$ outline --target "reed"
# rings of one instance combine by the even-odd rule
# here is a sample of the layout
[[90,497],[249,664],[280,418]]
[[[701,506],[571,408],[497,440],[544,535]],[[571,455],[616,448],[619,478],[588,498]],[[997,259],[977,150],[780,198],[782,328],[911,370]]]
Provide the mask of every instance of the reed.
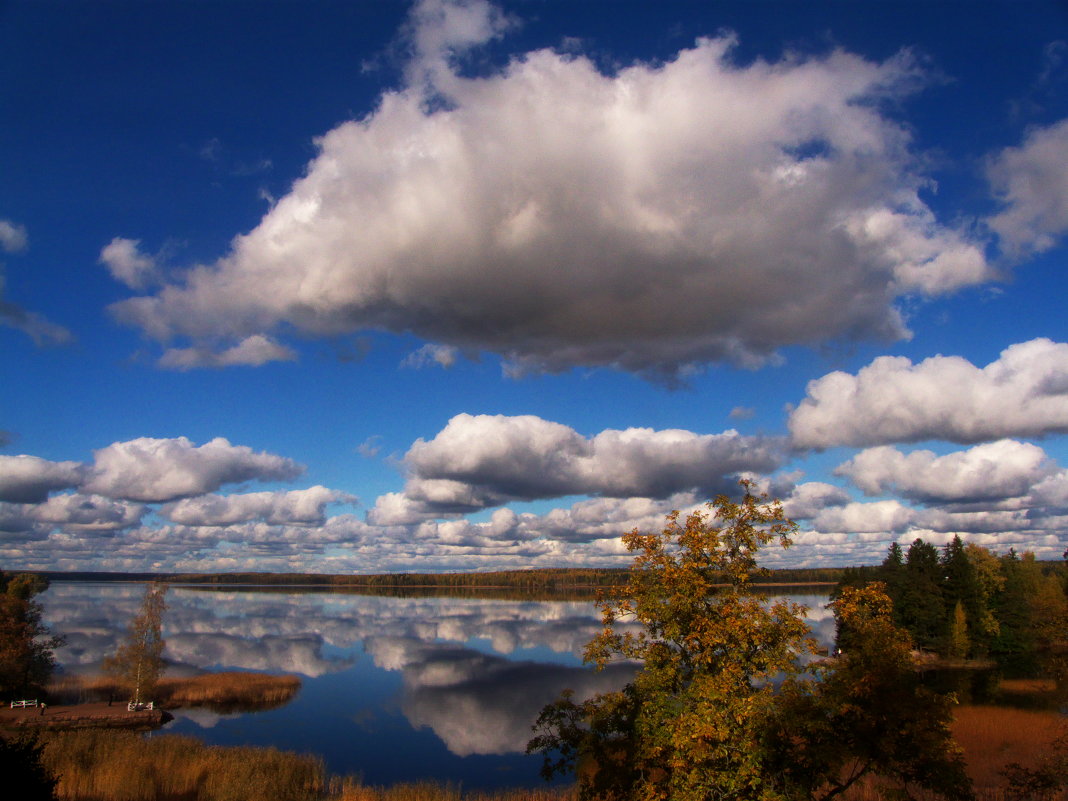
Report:
[[62,801],[243,801],[268,798],[272,801],[574,801],[574,793],[568,788],[515,789],[496,792],[465,792],[458,786],[432,782],[405,783],[387,787],[366,786],[353,778],[328,777],[321,759],[265,748],[208,746],[190,736],[166,735],[144,738],[129,732],[99,731],[53,732],[43,735],[45,766],[59,778],[56,797]]
[[336,780],[331,787],[331,801],[574,801],[576,797],[573,788],[548,788],[503,790],[494,792],[464,792],[459,786],[430,782],[404,783],[387,787],[366,786],[351,779]]
[[[277,801],[575,801],[574,788],[536,788],[492,792],[466,791],[458,786],[432,782],[405,783],[386,787],[368,786],[353,778],[329,777],[321,759],[264,748],[207,746],[192,737],[167,735],[144,738],[129,732],[101,731],[54,732],[43,735],[45,764],[60,780],[57,797],[65,801],[245,801],[254,797]],[[1012,761],[1031,768],[1037,767],[1066,726],[1058,713],[985,706],[958,707],[952,730],[963,749],[978,801],[1005,801],[1005,779],[999,772]],[[882,801],[877,780],[860,783],[843,796],[843,801]]]
[[162,679],[158,685],[157,694],[160,705],[166,708],[175,708],[204,706],[229,711],[239,708],[261,709],[279,706],[289,702],[301,687],[301,679],[296,676],[238,672],[207,673],[186,679]]
[[[206,707],[222,712],[260,710],[280,706],[290,701],[300,689],[301,681],[298,676],[245,672],[222,672],[205,674],[184,678],[168,678],[160,680],[153,701],[165,708]],[[69,704],[125,699],[128,692],[108,677],[63,676],[49,685],[49,695],[55,702]]]
[[970,773],[976,788],[992,788],[1005,784],[1000,772],[1006,765],[1014,762],[1031,769],[1038,767],[1043,757],[1049,754],[1054,740],[1065,731],[1065,718],[1056,712],[985,706],[964,706],[957,710],[953,726],[954,736],[964,751]]
[[225,748],[207,746],[192,737],[167,735],[146,739],[129,732],[78,731],[53,733],[44,736],[44,764],[58,777],[57,798],[68,801],[169,801],[192,799],[199,801],[246,801],[252,797],[277,801],[321,801],[326,794],[327,780],[322,760],[314,757],[285,753],[276,749],[239,747]]

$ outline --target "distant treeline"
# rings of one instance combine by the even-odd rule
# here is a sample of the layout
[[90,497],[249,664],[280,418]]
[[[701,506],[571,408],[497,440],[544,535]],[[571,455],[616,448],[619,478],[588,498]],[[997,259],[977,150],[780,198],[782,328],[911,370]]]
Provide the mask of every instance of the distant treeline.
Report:
[[[340,588],[397,589],[434,588],[504,588],[534,590],[550,590],[574,588],[611,588],[625,585],[629,568],[541,568],[490,572],[341,574],[247,572],[219,573],[165,573],[93,571],[34,571],[49,580],[114,582],[119,581],[161,581],[186,584],[310,586]],[[832,585],[840,581],[847,568],[795,568],[770,570],[767,574],[753,577],[753,584],[797,585],[814,584]]]
[[162,573],[101,571],[17,571],[6,571],[13,574],[24,573],[31,573],[41,576],[50,581],[121,582],[163,581],[175,574]]
[[[192,584],[325,586],[336,588],[400,589],[431,588],[453,589],[474,588],[511,588],[537,591],[576,588],[611,588],[626,585],[628,569],[590,568],[545,568],[541,569],[469,573],[394,573],[355,575],[288,573],[240,573],[178,574],[165,577],[168,582]],[[834,584],[842,578],[845,568],[798,568],[776,570],[754,578],[754,583],[792,585],[815,584]]]

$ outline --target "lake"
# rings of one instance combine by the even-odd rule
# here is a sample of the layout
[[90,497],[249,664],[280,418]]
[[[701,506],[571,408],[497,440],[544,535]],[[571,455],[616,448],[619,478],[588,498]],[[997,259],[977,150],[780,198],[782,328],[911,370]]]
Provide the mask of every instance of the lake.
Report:
[[[283,708],[251,713],[219,714],[204,710],[178,710],[164,731],[192,735],[212,744],[269,746],[321,755],[331,773],[360,775],[370,785],[429,779],[481,789],[540,785],[540,759],[522,753],[539,710],[568,687],[580,696],[615,690],[630,678],[631,668],[620,664],[598,674],[582,665],[583,646],[600,630],[600,617],[592,602],[440,597],[394,597],[273,588],[232,590],[174,587],[168,592],[164,628],[168,676],[192,675],[206,671],[247,670],[298,674],[304,683],[298,696]],[[40,598],[48,626],[68,640],[56,655],[63,672],[99,674],[101,660],[112,652],[140,605],[144,584],[56,582]],[[787,596],[808,606],[813,632],[825,647],[833,641],[834,625],[825,594]]]

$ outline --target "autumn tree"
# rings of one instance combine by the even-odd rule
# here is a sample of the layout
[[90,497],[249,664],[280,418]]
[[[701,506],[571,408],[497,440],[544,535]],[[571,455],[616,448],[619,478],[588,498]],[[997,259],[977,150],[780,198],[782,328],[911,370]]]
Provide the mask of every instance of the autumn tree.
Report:
[[42,621],[42,608],[33,598],[48,587],[47,581],[38,576],[28,574],[0,575],[0,696],[12,699],[34,697],[42,694],[55,667],[54,650],[64,644],[63,638],[52,635]]
[[[633,680],[619,691],[577,701],[569,692],[542,710],[527,751],[542,753],[544,777],[577,772],[579,798],[654,801],[787,801],[834,798],[863,775],[874,773],[934,790],[956,800],[970,797],[948,736],[948,706],[898,682],[913,678],[909,636],[892,624],[890,600],[880,591],[873,610],[864,589],[850,589],[835,604],[843,631],[858,641],[852,655],[807,674],[803,663],[812,646],[802,607],[785,601],[770,603],[754,594],[751,581],[760,571],[756,559],[760,547],[773,543],[786,548],[797,526],[784,516],[781,504],[754,494],[751,482],[743,482],[744,496],[738,503],[722,495],[685,519],[673,512],[661,534],[628,533],[622,541],[636,556],[627,586],[619,596],[599,601],[605,629],[586,647],[585,660],[600,669],[614,660],[632,660],[640,666]],[[913,755],[919,767],[909,769],[906,745],[909,738],[931,752]],[[854,727],[853,739],[838,736],[842,724]],[[940,783],[932,775],[945,770],[952,778]],[[879,649],[888,649],[890,664],[879,659]]]
[[873,777],[892,788],[897,797],[911,798],[918,788],[941,797],[962,801],[973,796],[962,755],[951,736],[952,698],[934,692],[922,685],[911,655],[913,644],[909,634],[893,622],[892,603],[881,583],[861,588],[847,587],[831,605],[840,633],[841,657],[812,667],[812,680],[784,682],[776,715],[768,726],[768,751],[775,761],[768,767],[781,774],[793,791],[791,798],[828,800],[839,796],[865,777]]
[[[775,799],[760,750],[761,726],[775,704],[772,677],[797,674],[797,656],[811,649],[801,607],[783,600],[767,606],[751,589],[751,578],[759,572],[755,557],[760,547],[774,540],[785,547],[796,526],[784,516],[780,505],[755,496],[746,481],[744,498],[738,504],[723,496],[682,520],[673,512],[661,534],[628,533],[622,538],[627,549],[637,554],[626,588],[619,597],[599,601],[605,629],[586,647],[585,660],[600,669],[613,660],[636,660],[643,666],[633,681],[620,691],[577,703],[568,695],[544,709],[527,750],[545,754],[544,776],[571,772],[581,763],[579,798],[692,799],[710,798],[713,786],[722,798]],[[619,621],[640,623],[641,631],[620,631]]]
[[105,659],[103,669],[129,691],[131,703],[139,704],[153,696],[159,679],[164,669],[162,654],[165,646],[165,641],[162,636],[162,619],[166,606],[165,599],[166,585],[151,583],[146,588],[140,610],[131,622],[125,639],[120,644],[115,654]]

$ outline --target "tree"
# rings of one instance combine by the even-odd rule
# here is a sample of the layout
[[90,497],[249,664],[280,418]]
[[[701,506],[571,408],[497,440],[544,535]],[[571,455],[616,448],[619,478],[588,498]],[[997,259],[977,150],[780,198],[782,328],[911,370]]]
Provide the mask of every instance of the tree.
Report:
[[912,798],[912,790],[919,788],[949,799],[971,799],[972,791],[960,750],[953,741],[950,729],[952,699],[923,687],[911,656],[912,642],[908,633],[892,622],[892,603],[882,584],[876,583],[863,588],[846,588],[831,605],[843,638],[841,658],[813,667],[814,680],[785,682],[777,715],[769,728],[770,753],[776,761],[768,765],[794,789],[791,798],[830,799],[839,796],[865,776],[880,777],[895,786],[897,796]]
[[0,775],[17,788],[19,801],[51,801],[56,798],[55,790],[58,780],[44,763],[42,745],[35,734],[21,732],[14,736],[0,737]]
[[[745,497],[737,504],[722,495],[709,505],[712,514],[696,511],[681,522],[679,513],[672,513],[662,533],[646,535],[633,531],[622,538],[627,548],[638,553],[622,596],[599,601],[605,628],[586,648],[585,660],[601,669],[612,659],[638,660],[643,668],[622,692],[601,695],[577,705],[568,695],[543,710],[527,750],[545,754],[543,774],[547,777],[579,768],[579,798],[703,799],[715,788],[721,788],[724,798],[776,798],[764,769],[759,742],[762,722],[774,704],[773,677],[797,674],[796,656],[811,650],[801,606],[781,601],[767,607],[751,590],[751,577],[759,572],[755,559],[759,547],[774,540],[785,546],[796,526],[783,515],[781,505],[753,496],[751,483],[744,482]],[[642,632],[618,631],[617,622],[632,619],[642,625]]]
[[[624,545],[637,553],[627,586],[619,597],[599,601],[605,628],[586,648],[585,660],[599,668],[618,658],[640,663],[636,677],[620,691],[577,702],[569,692],[542,710],[527,752],[542,752],[545,778],[577,771],[579,799],[788,801],[831,798],[844,790],[841,774],[856,763],[858,776],[873,772],[941,791],[958,800],[969,797],[967,782],[953,760],[948,732],[948,704],[935,702],[910,683],[903,691],[896,683],[915,678],[909,653],[912,641],[890,621],[890,601],[881,590],[875,596],[876,612],[855,599],[872,597],[872,591],[847,588],[837,604],[847,636],[872,637],[875,645],[860,647],[837,667],[826,666],[806,676],[801,663],[812,648],[802,606],[781,601],[770,605],[753,594],[750,579],[759,572],[756,553],[771,541],[787,548],[796,525],[784,516],[781,504],[754,495],[752,483],[743,481],[744,497],[737,503],[722,495],[681,522],[674,512],[660,534],[625,534]],[[907,737],[932,749],[929,755],[915,755],[923,770],[911,773],[906,769]],[[872,686],[887,698],[872,713],[863,705]],[[945,767],[954,780],[942,786],[928,774]],[[854,739],[844,738],[834,727],[848,723],[857,730]],[[887,666],[878,648],[888,649],[891,666]],[[895,728],[884,727],[883,713]]]
[[131,621],[126,638],[119,646],[115,654],[104,661],[104,670],[116,678],[118,682],[129,690],[131,702],[137,704],[152,697],[164,668],[162,656],[165,644],[162,634],[162,617],[166,607],[165,601],[166,585],[151,583],[146,588],[140,611]]
[[935,648],[943,638],[946,617],[941,588],[942,571],[937,548],[921,539],[916,539],[907,551],[904,571],[901,577],[898,594],[894,599],[894,614],[896,623],[908,629],[922,648]]
[[0,690],[0,696],[13,699],[39,696],[44,692],[55,666],[54,649],[64,645],[63,637],[53,636],[41,621],[42,607],[32,598],[48,586],[47,581],[40,577],[26,574],[0,576]]
[[946,651],[947,655],[954,658],[963,658],[967,656],[971,646],[968,632],[967,617],[964,608],[963,601],[958,600],[955,605],[953,615],[950,622],[950,628],[948,633]]

